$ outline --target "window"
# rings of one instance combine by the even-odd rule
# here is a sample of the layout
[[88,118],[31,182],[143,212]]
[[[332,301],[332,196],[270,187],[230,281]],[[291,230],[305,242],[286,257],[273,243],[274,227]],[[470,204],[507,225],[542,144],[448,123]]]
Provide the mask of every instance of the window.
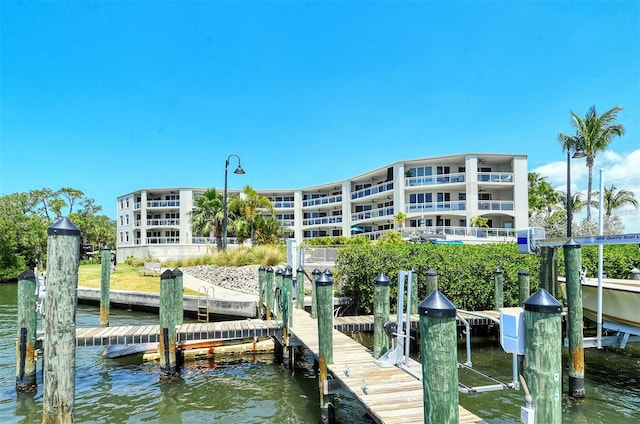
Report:
[[128,214],[126,215],[125,216],[126,225],[129,225],[129,215]]
[[120,216],[120,225],[123,226],[124,224],[124,218],[121,214]]

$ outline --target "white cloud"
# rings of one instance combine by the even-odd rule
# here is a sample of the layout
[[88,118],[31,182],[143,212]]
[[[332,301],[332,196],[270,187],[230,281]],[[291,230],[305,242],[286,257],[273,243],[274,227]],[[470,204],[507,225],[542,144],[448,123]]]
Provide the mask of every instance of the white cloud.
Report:
[[[600,187],[600,169],[602,169],[604,186],[609,188],[612,184],[619,190],[623,189],[634,192],[636,198],[640,203],[640,148],[630,152],[621,153],[613,151],[606,151],[598,155],[593,166],[592,191],[598,191]],[[567,161],[554,161],[531,170],[547,178],[548,182],[557,190],[566,191]],[[588,185],[588,170],[584,159],[571,159],[571,193],[582,192],[585,199]],[[617,209],[615,213],[620,216],[624,224],[626,233],[640,233],[640,210],[632,207]],[[592,215],[597,219],[598,211],[592,211]],[[576,214],[576,219],[582,219],[580,215]]]

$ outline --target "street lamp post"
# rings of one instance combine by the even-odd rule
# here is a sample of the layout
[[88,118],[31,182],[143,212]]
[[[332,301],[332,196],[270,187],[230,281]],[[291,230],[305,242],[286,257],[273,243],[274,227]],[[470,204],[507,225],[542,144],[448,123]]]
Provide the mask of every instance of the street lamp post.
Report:
[[234,172],[234,174],[245,174],[245,172],[241,166],[240,162],[240,158],[237,154],[232,154],[227,157],[225,164],[224,192],[223,205],[223,250],[226,250],[227,246],[227,225],[228,215],[227,208],[228,186],[228,171],[229,161],[231,157],[236,157],[238,160],[238,166]]
[[571,175],[570,166],[571,158],[581,158],[586,156],[585,152],[580,149],[580,144],[577,145],[578,148],[571,157],[571,149],[574,147],[572,143],[568,143],[567,146],[567,237],[570,238],[572,237],[572,209],[571,186]]

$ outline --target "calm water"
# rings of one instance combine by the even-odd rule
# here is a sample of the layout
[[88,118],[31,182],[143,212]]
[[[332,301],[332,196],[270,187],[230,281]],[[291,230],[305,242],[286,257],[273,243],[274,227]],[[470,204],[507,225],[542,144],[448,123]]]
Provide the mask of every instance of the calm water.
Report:
[[[186,362],[179,378],[169,383],[159,383],[159,365],[141,364],[139,359],[110,360],[101,358],[102,348],[83,348],[77,348],[75,412],[76,422],[177,423],[223,422],[230,423],[319,423],[317,377],[312,366],[312,359],[308,352],[294,373],[280,366],[272,355],[250,356],[233,362],[219,363],[213,360]],[[575,403],[564,400],[563,423],[636,423],[640,421],[640,354],[614,353],[589,349],[585,351],[587,372],[586,378],[587,400]],[[16,284],[0,284],[0,418],[3,423],[39,423],[42,416],[42,382],[41,361],[38,362],[38,393],[17,395],[15,389]],[[460,394],[460,402],[465,407],[493,424],[519,422],[520,407],[524,405],[523,392],[501,391],[468,395]],[[472,356],[474,367],[505,381],[511,379],[511,355],[504,354],[494,340],[474,341]],[[337,396],[337,420],[341,423],[368,423],[361,406],[345,391]],[[157,323],[157,315],[111,309],[110,325]],[[99,326],[98,308],[79,305],[76,326]],[[367,345],[372,341],[370,337],[359,335],[358,339]],[[462,375],[462,380],[476,384],[485,383],[470,381],[470,377]],[[460,360],[465,358],[462,350]]]

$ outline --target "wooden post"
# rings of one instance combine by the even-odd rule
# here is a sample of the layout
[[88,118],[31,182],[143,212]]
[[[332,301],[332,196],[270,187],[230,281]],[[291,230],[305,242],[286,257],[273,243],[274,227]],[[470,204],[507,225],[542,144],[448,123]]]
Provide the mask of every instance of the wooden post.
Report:
[[427,272],[426,283],[426,296],[428,297],[430,294],[438,289],[438,276],[437,272],[433,269],[429,269]]
[[272,315],[274,300],[274,270],[270,265],[266,270],[266,320],[272,320]]
[[262,264],[258,270],[258,281],[259,301],[258,314],[259,318],[262,318],[264,314],[263,310],[265,305],[266,275],[266,269]]
[[524,375],[532,396],[536,424],[560,424],[562,420],[562,326],[561,319],[562,305],[544,289],[540,289],[524,302],[525,348],[525,371]]
[[390,314],[390,290],[389,288],[390,280],[381,272],[374,281],[374,300],[373,304],[374,326],[373,355],[376,360],[387,352],[389,348],[389,338],[384,329],[385,322],[389,320]]
[[158,351],[160,358],[161,378],[169,378],[176,374],[177,369],[176,354],[176,337],[175,314],[174,305],[175,297],[174,293],[175,275],[172,270],[165,270],[160,277],[160,309],[159,313],[160,333],[159,338]]
[[419,306],[420,324],[420,347],[422,367],[424,424],[458,424],[459,420],[458,377],[457,352],[456,308],[439,290],[432,292]]
[[[275,272],[275,281],[277,289],[279,289],[280,293],[280,298],[282,299],[283,277],[284,272],[285,272],[282,268],[278,268]],[[278,319],[280,319],[282,314],[281,305],[281,299],[280,302],[276,301],[274,307],[275,315],[276,315]]]
[[288,265],[285,270],[283,277],[283,287],[287,290],[282,292],[283,298],[286,302],[286,306],[287,312],[286,322],[288,327],[293,327],[293,280],[292,267]]
[[585,397],[584,374],[583,320],[582,286],[580,281],[581,261],[581,246],[571,238],[563,247],[565,262],[565,270],[568,312],[567,321],[567,334],[569,342],[569,365],[568,369],[569,381],[569,396],[576,398],[581,398]]
[[45,311],[46,318],[43,322],[45,342],[43,362],[44,366],[43,423],[68,423],[74,421],[75,392],[76,315],[78,274],[80,243],[80,230],[67,218],[63,218],[48,228],[47,277]]
[[317,291],[315,282],[319,277],[321,273],[321,272],[318,268],[314,268],[312,272],[312,291],[311,314],[311,318],[316,320],[317,316]]
[[330,398],[325,393],[325,386],[327,383],[327,364],[333,364],[333,291],[332,286],[333,282],[331,276],[323,272],[315,282],[318,308],[317,314],[318,328],[319,356],[319,383],[321,415],[321,423],[332,423]]
[[557,260],[557,251],[555,247],[541,247],[540,278],[540,287],[548,291],[552,296],[557,297],[558,293],[557,286],[558,269]]
[[37,391],[36,370],[36,354],[35,350],[37,323],[36,302],[36,277],[33,271],[25,271],[18,276],[18,310],[16,350],[16,390],[18,393],[23,392]]
[[175,278],[173,290],[174,294],[174,300],[173,309],[175,313],[175,325],[182,325],[184,320],[184,292],[183,273],[178,267],[172,270]]
[[523,305],[524,301],[530,296],[530,282],[529,278],[530,274],[526,269],[523,269],[518,272],[519,292],[519,305]]
[[305,279],[304,281],[305,275],[304,270],[302,266],[299,266],[297,269],[296,285],[297,293],[297,301],[296,305],[297,309],[304,309],[305,294],[304,290],[305,284]]
[[419,299],[418,296],[418,277],[416,269],[412,269],[412,278],[411,285],[412,289],[411,298],[411,314],[417,314],[418,312]]
[[100,310],[100,325],[105,326],[109,326],[110,302],[110,285],[111,263],[111,258],[112,254],[111,247],[105,244],[101,253],[101,287]]
[[498,267],[494,272],[494,310],[498,311],[499,309],[504,307],[504,294],[503,289],[504,283],[504,279],[502,271]]

